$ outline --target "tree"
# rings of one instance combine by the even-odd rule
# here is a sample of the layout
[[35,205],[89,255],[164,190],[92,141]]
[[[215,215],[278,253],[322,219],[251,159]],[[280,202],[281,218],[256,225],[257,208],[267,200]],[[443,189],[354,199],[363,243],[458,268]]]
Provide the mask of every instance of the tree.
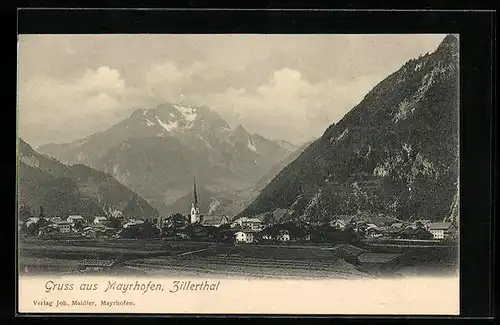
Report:
[[116,217],[110,217],[109,220],[109,226],[116,229],[121,228],[122,224],[122,220],[120,218]]
[[74,222],[74,228],[79,231],[83,230],[83,229],[85,225],[84,221],[78,220]]
[[33,236],[37,236],[40,229],[41,228],[46,226],[50,224],[50,222],[43,218],[40,218],[37,222],[29,225],[26,230],[28,235]]
[[429,240],[433,238],[433,234],[428,231],[422,228],[418,228],[414,236],[414,239],[427,240]]
[[348,227],[343,231],[337,229],[332,227],[328,224],[324,224],[317,227],[311,228],[311,241],[317,242],[330,243],[353,243],[357,241],[357,234],[354,229],[354,226],[352,225]]
[[307,235],[307,231],[306,228],[300,225],[294,224],[296,223],[288,222],[290,223],[285,223],[279,226],[278,227],[279,230],[287,230],[292,238],[296,239],[297,238],[303,238]]
[[150,223],[146,223],[142,224],[131,226],[127,228],[122,229],[120,236],[123,238],[133,238],[137,239],[152,238],[159,236],[159,231],[155,226]]
[[176,213],[170,216],[170,221],[172,228],[179,229],[177,228],[181,228],[187,225],[188,223],[187,217],[179,213]]
[[40,207],[39,218],[44,218],[45,216],[44,209],[42,206]]
[[269,224],[273,222],[274,221],[273,214],[272,212],[269,212],[265,214],[263,221],[264,224]]
[[209,239],[211,240],[220,241],[222,238],[222,232],[218,227],[212,226],[207,226],[209,227],[205,227],[206,233],[207,234]]

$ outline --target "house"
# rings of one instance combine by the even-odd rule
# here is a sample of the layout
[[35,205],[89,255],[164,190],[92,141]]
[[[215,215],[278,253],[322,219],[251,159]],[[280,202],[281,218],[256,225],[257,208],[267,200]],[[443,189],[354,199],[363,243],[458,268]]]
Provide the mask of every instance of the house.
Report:
[[38,237],[40,237],[54,235],[60,232],[58,228],[54,225],[50,225],[39,228]]
[[48,221],[51,223],[58,223],[63,221],[61,217],[59,217],[55,216],[57,217],[52,217],[48,218]]
[[395,222],[397,223],[392,223],[391,226],[392,228],[399,229],[403,227],[403,223],[399,222]]
[[239,231],[234,234],[236,243],[252,243],[254,240],[254,235],[252,232],[240,231]]
[[96,216],[93,221],[94,224],[101,224],[105,223],[108,219],[106,217],[102,216]]
[[428,231],[432,234],[435,239],[441,239],[456,238],[457,232],[457,228],[454,223],[450,222],[434,222],[436,223],[431,223],[430,222]]
[[274,239],[273,235],[269,234],[263,234],[262,237],[262,239],[267,240],[272,240]]
[[346,225],[346,222],[342,220],[338,219],[336,219],[331,221],[330,220],[329,225],[332,227],[336,229],[341,230],[345,229]]
[[35,217],[29,217],[25,224],[27,228],[28,227],[33,224],[37,223],[40,219],[41,218]]
[[70,215],[67,219],[67,221],[74,224],[74,223],[79,222],[83,222],[86,220],[80,215]]
[[350,223],[354,221],[354,216],[352,215],[333,215],[329,224],[332,227],[339,230],[344,230],[347,226]]
[[114,233],[115,229],[110,227],[108,227],[102,224],[95,224],[97,225],[92,225],[84,228],[82,232],[85,237],[89,237],[94,238],[96,237],[110,235]]
[[138,219],[130,219],[127,223],[123,224],[123,228],[128,228],[132,226],[135,226],[146,223],[142,220]]
[[380,227],[378,226],[377,225],[372,223],[368,223],[367,225],[366,223],[366,230],[373,229],[377,229]]
[[382,230],[378,227],[370,227],[368,226],[365,233],[367,238],[379,238],[384,236],[384,231]]
[[71,230],[71,223],[67,221],[62,221],[54,224],[61,234],[62,233],[69,233]]
[[163,217],[160,216],[156,218],[156,228],[160,230],[161,233],[163,227],[165,223],[165,221]]
[[416,220],[412,223],[418,228],[422,228],[426,230],[428,230],[431,222],[430,220],[423,219],[420,219]]
[[249,218],[243,217],[234,221],[231,225],[232,228],[239,226],[242,229],[254,231],[258,231],[262,230],[262,222],[260,219],[256,218]]
[[206,226],[210,226],[219,227],[225,224],[228,224],[229,222],[227,217],[225,216],[202,216],[201,219],[201,225]]
[[277,240],[282,242],[286,242],[290,241],[290,235],[288,231],[284,230],[282,231],[280,231],[277,237]]

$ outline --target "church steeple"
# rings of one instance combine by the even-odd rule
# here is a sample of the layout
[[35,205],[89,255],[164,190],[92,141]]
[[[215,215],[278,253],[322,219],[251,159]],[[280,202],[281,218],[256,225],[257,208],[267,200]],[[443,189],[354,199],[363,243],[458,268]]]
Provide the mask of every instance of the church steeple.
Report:
[[191,206],[190,217],[190,219],[191,223],[195,223],[200,221],[200,213],[198,203],[198,198],[197,194],[196,181],[194,177],[194,184],[193,189],[194,199]]
[[197,190],[196,185],[196,180],[194,176],[194,205],[197,206],[198,206]]

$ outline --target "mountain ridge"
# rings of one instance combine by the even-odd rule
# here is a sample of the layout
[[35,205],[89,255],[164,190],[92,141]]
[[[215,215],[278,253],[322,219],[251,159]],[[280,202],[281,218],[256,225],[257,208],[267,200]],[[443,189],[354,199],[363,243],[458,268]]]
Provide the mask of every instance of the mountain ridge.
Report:
[[39,153],[19,137],[18,153],[19,157],[18,172],[18,207],[29,208],[32,212],[42,206],[47,215],[56,215],[65,216],[71,214],[81,214],[87,217],[97,215],[133,217],[152,218],[157,216],[158,212],[148,204],[145,200],[104,172],[96,170],[81,164],[77,164],[70,166],[65,165],[56,160]]
[[363,100],[344,116],[339,122],[328,127],[320,138],[307,147],[296,159],[285,167],[260,193],[258,197],[241,212],[239,216],[252,216],[273,211],[278,208],[292,210],[291,219],[314,221],[330,220],[336,215],[353,214],[357,215],[378,214],[389,214],[404,220],[423,216],[432,220],[441,220],[447,216],[457,191],[458,167],[458,38],[449,34],[434,52],[409,61],[378,84],[364,96]]
[[137,109],[126,118],[106,130],[68,144],[59,145],[53,144],[40,147],[41,152],[69,164],[84,164],[108,173],[146,199],[159,210],[166,211],[165,207],[186,194],[191,189],[191,179],[195,176],[207,185],[209,190],[216,193],[242,189],[249,186],[268,172],[273,166],[291,153],[290,146],[270,140],[257,134],[250,134],[241,124],[233,129],[214,111],[207,106],[193,106],[182,104],[164,103],[148,109]]

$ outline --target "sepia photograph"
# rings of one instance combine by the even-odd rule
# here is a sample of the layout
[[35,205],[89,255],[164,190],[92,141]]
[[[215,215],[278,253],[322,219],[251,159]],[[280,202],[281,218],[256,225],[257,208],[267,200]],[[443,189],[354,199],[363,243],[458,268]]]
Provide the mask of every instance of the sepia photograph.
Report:
[[[398,281],[412,281],[422,291],[441,279],[451,280],[453,291],[439,291],[458,312],[459,250],[459,35],[453,34],[23,34],[18,36],[17,169],[18,273],[23,281],[40,281],[40,297],[29,293],[34,286],[20,283],[20,300],[26,298],[26,310],[40,311],[42,306],[75,308],[94,305],[94,300],[50,299],[51,293],[98,288],[87,279],[100,279],[100,293],[138,291],[139,295],[201,291],[219,292],[252,283],[291,281],[323,291],[313,298],[326,301],[333,284],[347,292],[351,284],[357,288],[347,301],[368,301]],[[254,291],[246,291],[249,301],[268,300],[256,285]],[[231,312],[231,294],[227,292],[220,310]],[[407,299],[396,293],[392,298],[404,304]],[[125,300],[120,306],[140,303]],[[106,305],[100,297],[95,304]]]

